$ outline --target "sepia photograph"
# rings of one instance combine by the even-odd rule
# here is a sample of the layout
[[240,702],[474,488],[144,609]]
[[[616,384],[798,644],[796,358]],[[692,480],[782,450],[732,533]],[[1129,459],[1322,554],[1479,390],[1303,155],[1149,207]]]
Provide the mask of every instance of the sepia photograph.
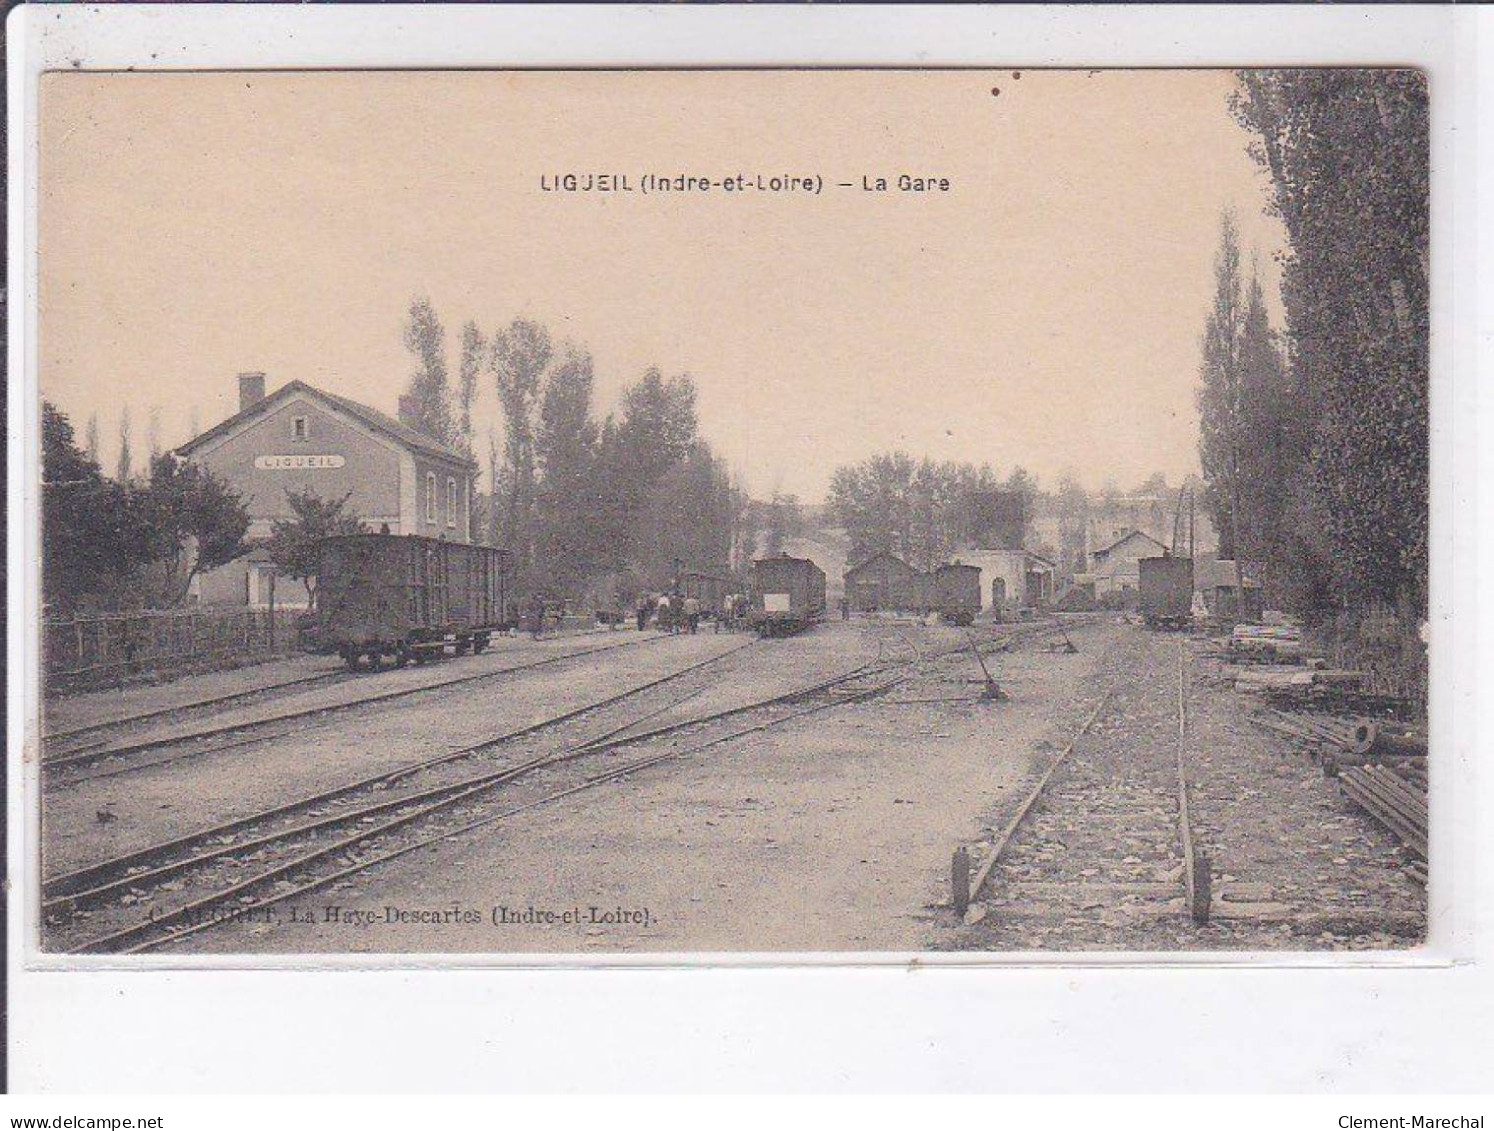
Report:
[[38,90],[37,365],[40,695],[32,789],[35,946],[45,955],[578,957],[772,955],[1054,956],[1409,951],[1427,942],[1431,699],[1429,85],[1415,68],[919,69],[48,71]]

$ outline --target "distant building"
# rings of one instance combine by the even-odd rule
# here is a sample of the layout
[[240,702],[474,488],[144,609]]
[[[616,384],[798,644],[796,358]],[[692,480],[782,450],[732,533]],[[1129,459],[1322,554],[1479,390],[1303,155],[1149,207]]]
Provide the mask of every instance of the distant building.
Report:
[[868,612],[879,610],[913,610],[921,608],[927,603],[926,580],[919,571],[889,552],[880,552],[844,571],[845,595],[853,611]]
[[1075,574],[1074,585],[1083,587],[1100,603],[1112,603],[1118,600],[1125,605],[1136,599],[1139,589],[1139,559],[1165,555],[1169,550],[1161,541],[1139,530],[1133,530],[1123,534],[1112,542],[1093,551],[1090,556],[1089,568],[1085,573]]
[[981,571],[981,610],[1008,613],[1023,609],[1037,609],[1049,605],[1054,598],[1057,567],[1054,562],[1032,551],[1019,548],[973,548],[960,551],[957,557],[963,565],[979,567]]
[[[1172,548],[1174,528],[1178,521],[1176,491],[1170,497],[1161,495],[1130,495],[1092,501],[1085,527],[1085,554],[1087,559],[1135,530],[1143,533],[1160,545]],[[1217,534],[1205,507],[1198,505],[1193,509],[1193,538],[1197,556],[1215,552],[1218,544]],[[1180,543],[1176,548],[1179,553],[1187,553],[1189,515],[1185,509],[1178,532]]]
[[[251,519],[249,541],[262,544],[275,521],[294,517],[286,493],[308,489],[324,499],[348,498],[348,506],[369,529],[470,543],[472,487],[476,466],[468,457],[420,432],[412,424],[414,404],[401,397],[401,420],[363,404],[294,380],[266,396],[264,373],[239,374],[240,411],[177,449],[179,455],[212,470],[243,497]],[[267,605],[273,588],[277,605],[307,604],[306,589],[281,577],[272,583],[273,570],[261,545],[235,561],[196,579],[197,595],[201,603]]]

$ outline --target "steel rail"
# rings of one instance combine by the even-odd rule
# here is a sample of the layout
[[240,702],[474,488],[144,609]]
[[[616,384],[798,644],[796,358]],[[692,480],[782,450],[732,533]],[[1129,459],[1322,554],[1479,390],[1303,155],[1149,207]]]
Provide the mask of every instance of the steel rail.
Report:
[[333,801],[360,790],[389,786],[405,777],[437,767],[569,722],[582,715],[600,710],[726,659],[756,642],[751,639],[735,648],[600,700],[592,701],[562,713],[454,750],[424,759],[266,809],[44,880],[43,897],[70,895],[112,878],[113,874],[135,867],[149,867],[162,858],[210,839],[233,835],[253,825],[281,818],[304,809]]
[[220,707],[228,703],[298,688],[318,682],[345,682],[359,677],[343,668],[338,668],[288,680],[142,712],[62,730],[49,731],[43,737],[44,745],[60,745],[74,739],[119,727],[130,726],[171,714],[190,712],[210,707]]
[[976,900],[995,866],[1026,816],[1046,788],[1053,775],[1066,760],[1079,740],[1087,733],[1109,701],[1113,692],[1113,688],[1106,690],[1079,728],[1043,773],[997,836],[991,851],[971,882],[969,897],[972,902]]
[[[320,716],[317,726],[331,722],[326,716],[419,694],[441,691],[471,683],[525,673],[544,666],[654,642],[667,637],[656,636],[604,647],[584,649],[492,671],[468,674],[435,683],[393,690],[341,703],[336,703],[239,722],[173,736],[167,736],[126,745],[93,749],[42,759],[40,765],[45,773],[76,765],[199,741],[217,736]],[[274,740],[285,732],[277,731],[174,756],[79,776],[56,784],[69,785],[91,781]]]
[[1176,752],[1178,821],[1183,855],[1183,879],[1185,894],[1185,907],[1192,921],[1199,925],[1208,925],[1212,902],[1210,864],[1207,855],[1195,849],[1191,827],[1188,783],[1185,768],[1188,729],[1186,639],[1180,637],[1178,645],[1178,739]]
[[[98,937],[75,948],[80,953],[103,952],[132,953],[176,939],[321,886],[394,857],[532,807],[533,803],[455,830],[448,830],[381,856],[357,862],[340,871],[247,904],[236,904],[233,915],[221,920],[204,917],[206,911],[253,888],[291,874],[328,857],[336,855],[511,782],[532,771],[611,750],[684,729],[700,726],[764,707],[791,703],[865,675],[868,664],[833,679],[751,704],[684,721],[638,735],[616,738],[599,746],[588,743],[440,790],[449,794],[373,828],[358,829],[353,835],[320,847],[168,913]],[[619,767],[542,800],[557,799],[666,761],[785,723],[800,716],[882,694],[902,680],[898,677],[878,686],[733,732],[683,750],[672,750]],[[174,924],[195,918],[200,920],[178,931],[168,931]],[[412,804],[413,797],[383,807],[396,808]],[[214,855],[230,855],[251,845],[241,845]],[[164,938],[152,940],[149,935],[168,928]],[[296,835],[292,831],[273,839]]]

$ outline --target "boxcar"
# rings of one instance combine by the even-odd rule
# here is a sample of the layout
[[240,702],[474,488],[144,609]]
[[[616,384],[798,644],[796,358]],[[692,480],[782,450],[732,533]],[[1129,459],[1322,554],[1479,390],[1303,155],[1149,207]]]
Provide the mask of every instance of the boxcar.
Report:
[[756,560],[753,564],[751,582],[751,623],[761,635],[776,635],[800,631],[823,617],[826,603],[826,575],[813,561],[784,555]]
[[413,658],[419,663],[451,646],[457,654],[486,649],[492,632],[511,627],[517,620],[513,554],[508,550],[408,536],[362,534],[324,539],[320,545],[316,601],[319,638],[355,669],[365,656],[375,669],[386,657],[400,667]]
[[954,563],[941,566],[933,573],[932,600],[933,608],[944,622],[961,625],[970,625],[981,609],[981,569],[977,566]]
[[1185,628],[1190,624],[1194,586],[1194,562],[1190,557],[1161,556],[1140,559],[1138,563],[1139,575],[1139,608],[1146,624],[1153,628]]

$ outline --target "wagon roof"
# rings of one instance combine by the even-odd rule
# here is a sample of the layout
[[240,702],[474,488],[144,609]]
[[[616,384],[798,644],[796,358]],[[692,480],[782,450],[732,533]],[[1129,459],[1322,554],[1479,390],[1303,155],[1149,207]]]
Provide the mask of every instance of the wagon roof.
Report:
[[476,462],[466,455],[378,410],[346,397],[317,388],[299,380],[292,381],[182,445],[176,450],[185,455],[255,419],[297,394],[324,402],[328,407],[354,417],[366,426],[404,446],[471,468],[476,468]]
[[318,541],[322,543],[338,543],[346,541],[387,541],[404,543],[413,541],[490,550],[502,555],[511,555],[512,551],[505,547],[490,547],[477,543],[468,543],[434,539],[419,535],[387,533],[366,531],[358,533],[325,536]]

